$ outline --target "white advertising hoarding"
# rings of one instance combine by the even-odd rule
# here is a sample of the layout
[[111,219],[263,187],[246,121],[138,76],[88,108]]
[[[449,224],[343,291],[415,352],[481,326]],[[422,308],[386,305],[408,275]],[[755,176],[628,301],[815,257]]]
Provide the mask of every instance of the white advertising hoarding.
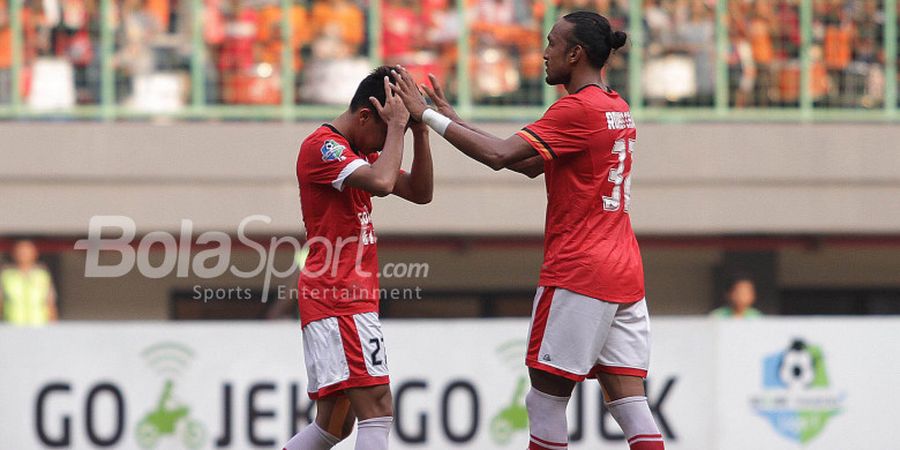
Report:
[[717,355],[716,424],[718,448],[733,450],[782,449],[791,450],[900,449],[900,386],[900,321],[893,319],[859,318],[834,320],[810,319],[782,319],[759,322],[735,322],[719,328],[716,335]]
[[[298,324],[258,322],[244,323],[180,324],[171,323],[67,324],[41,329],[0,328],[0,349],[4,355],[0,375],[0,448],[242,449],[279,447],[312,415],[305,382]],[[897,433],[889,424],[896,419],[900,393],[891,380],[900,373],[900,320],[769,320],[744,323],[703,319],[659,319],[653,322],[653,356],[647,385],[650,404],[672,450],[739,449],[813,449],[895,448]],[[384,327],[396,409],[391,448],[442,449],[520,449],[527,445],[527,419],[524,408],[527,373],[523,365],[527,320],[386,321]],[[601,408],[599,387],[592,381],[577,391],[568,409],[572,449],[627,448],[615,423]],[[336,448],[353,448],[352,437]]]

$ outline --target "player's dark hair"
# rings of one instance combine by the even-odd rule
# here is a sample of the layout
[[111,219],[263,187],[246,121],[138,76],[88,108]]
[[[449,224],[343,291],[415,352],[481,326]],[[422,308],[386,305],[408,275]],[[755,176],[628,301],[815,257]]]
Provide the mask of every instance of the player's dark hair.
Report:
[[361,81],[350,103],[350,110],[354,112],[364,107],[372,107],[369,97],[374,97],[383,105],[386,100],[386,95],[384,87],[384,76],[390,77],[391,67],[387,66],[380,66],[374,70]]
[[586,11],[577,11],[565,15],[563,19],[574,25],[569,40],[569,46],[581,45],[584,49],[592,66],[599,69],[605,65],[612,51],[621,48],[626,43],[627,35],[621,31],[613,31],[607,18],[594,12]]

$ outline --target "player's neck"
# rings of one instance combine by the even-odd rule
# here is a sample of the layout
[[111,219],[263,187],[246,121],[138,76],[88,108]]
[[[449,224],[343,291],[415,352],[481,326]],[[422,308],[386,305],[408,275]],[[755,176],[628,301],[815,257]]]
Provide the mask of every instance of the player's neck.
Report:
[[566,83],[565,88],[568,94],[574,94],[584,87],[592,84],[600,86],[603,86],[602,80],[600,74],[595,72],[589,72],[585,73],[573,73],[568,83]]
[[329,123],[347,140],[351,148],[355,148],[352,134],[350,133],[353,117],[349,111],[345,111],[345,112],[335,119]]

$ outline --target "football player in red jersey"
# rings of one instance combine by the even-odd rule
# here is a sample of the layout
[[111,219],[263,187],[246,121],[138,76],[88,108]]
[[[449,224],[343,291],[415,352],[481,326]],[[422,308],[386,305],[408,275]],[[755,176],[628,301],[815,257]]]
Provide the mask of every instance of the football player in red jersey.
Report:
[[398,88],[390,82],[390,68],[384,66],[375,70],[361,82],[347,110],[330,124],[323,124],[301,143],[296,168],[302,213],[307,233],[308,256],[298,282],[299,304],[309,395],[317,404],[316,420],[296,435],[284,446],[285,450],[328,450],[349,435],[358,418],[357,450],[387,450],[393,411],[384,341],[378,316],[379,304],[378,268],[375,232],[371,217],[372,210],[371,195],[382,196],[393,194],[418,204],[431,202],[433,186],[432,166],[427,127],[421,123],[410,123],[414,138],[414,157],[410,173],[401,171],[404,137],[409,121],[409,113],[395,92]]
[[[533,387],[526,397],[530,426],[530,449],[567,449],[566,406],[575,384],[589,378],[598,379],[604,391],[606,406],[623,430],[632,450],[663,450],[664,442],[649,408],[643,386],[649,363],[649,320],[645,297],[641,255],[629,220],[630,184],[636,133],[627,102],[602,82],[601,71],[612,51],[625,45],[626,34],[612,29],[607,19],[593,12],[580,11],[563,16],[550,31],[544,55],[548,85],[563,85],[568,93],[551,106],[541,119],[504,140],[462,122],[444,97],[434,77],[431,86],[415,86],[401,66],[396,68],[399,93],[414,120],[425,122],[464,154],[496,170],[508,168],[534,177],[544,173],[548,198],[545,228],[545,254],[533,311],[526,362]],[[417,92],[422,88],[432,99],[438,110],[428,108]]]

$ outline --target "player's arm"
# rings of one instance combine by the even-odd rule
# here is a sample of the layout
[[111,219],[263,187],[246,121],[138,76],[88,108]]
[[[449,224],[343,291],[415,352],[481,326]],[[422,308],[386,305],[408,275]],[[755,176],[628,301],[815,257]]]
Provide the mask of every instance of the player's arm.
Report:
[[426,204],[431,202],[433,194],[433,166],[427,125],[420,122],[414,122],[411,126],[414,143],[413,147],[414,155],[410,173],[401,172],[394,187],[393,194],[417,204]]
[[365,190],[375,195],[384,196],[393,192],[399,176],[403,150],[403,138],[409,114],[402,101],[396,94],[396,87],[394,87],[385,76],[385,87],[386,99],[383,107],[375,97],[370,97],[370,101],[379,115],[387,124],[388,129],[383,149],[377,160],[370,165],[363,165],[352,172],[346,179],[345,184],[357,188]]
[[[516,135],[503,139],[482,131],[475,131],[452,121],[444,132],[443,137],[454,146],[468,156],[496,170],[502,169],[538,154],[524,139]],[[397,87],[397,94],[403,101],[409,111],[412,118],[417,121],[422,121],[424,113],[428,108],[419,92],[419,88],[405,69],[398,67],[393,73]]]
[[507,166],[507,169],[523,174],[531,178],[535,178],[544,173],[544,160],[541,156],[537,155]]
[[[447,99],[442,87],[433,74],[428,75],[430,85],[420,84],[419,87],[431,100],[438,112],[451,119],[454,123],[485,136],[491,136],[490,134],[462,120]],[[532,179],[544,173],[544,159],[537,155],[513,164],[507,167],[508,169],[525,175]]]
[[523,139],[517,135],[504,139],[491,135],[484,135],[455,123],[451,123],[445,131],[444,138],[455,147],[471,158],[482,163],[495,170],[510,168],[518,163],[538,155],[536,151]]

